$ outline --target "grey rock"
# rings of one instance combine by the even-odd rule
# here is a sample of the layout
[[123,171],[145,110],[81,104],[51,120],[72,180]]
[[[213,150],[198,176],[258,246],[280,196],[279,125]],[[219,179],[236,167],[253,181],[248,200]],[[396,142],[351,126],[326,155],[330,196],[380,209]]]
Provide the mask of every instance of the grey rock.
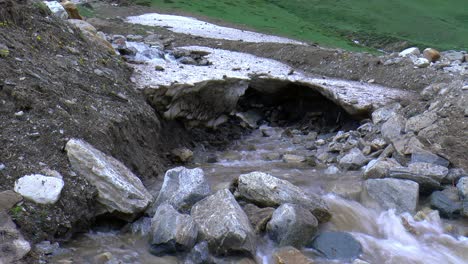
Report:
[[15,205],[23,200],[23,197],[17,193],[11,190],[8,190],[0,192],[0,211],[7,210],[15,206]]
[[8,214],[4,211],[0,211],[0,232],[1,236],[0,243],[0,248],[1,252],[0,257],[0,263],[16,263],[16,261],[20,260],[30,252],[31,248],[30,243],[25,240]]
[[420,92],[421,96],[424,100],[429,100],[433,98],[442,88],[442,87],[446,85],[447,84],[435,83],[437,84],[432,84],[423,89],[424,90]]
[[449,173],[447,175],[442,181],[442,183],[447,184],[455,185],[462,177],[468,177],[468,175],[463,169],[459,168],[451,168],[453,169],[449,169]]
[[248,127],[253,128],[257,128],[258,124],[259,121],[263,118],[261,112],[256,110],[248,110],[250,111],[240,113],[236,113],[236,116],[242,120]]
[[300,248],[305,245],[316,232],[317,230],[318,223],[317,219],[313,216],[309,210],[300,205],[294,204],[283,204],[274,211],[272,218],[267,225],[267,231],[270,237],[281,246],[292,246]]
[[343,232],[324,232],[315,237],[310,246],[316,250],[320,253],[325,257],[329,259],[334,259],[351,261],[359,257],[362,252],[362,246],[351,234]]
[[256,233],[259,234],[266,230],[266,226],[272,217],[273,213],[276,209],[271,207],[260,208],[253,204],[248,204],[243,207],[243,209],[249,219],[250,222]]
[[139,42],[143,40],[144,38],[144,37],[140,35],[136,35],[130,34],[131,35],[127,35],[126,38],[129,41],[137,41]]
[[463,177],[458,181],[457,185],[456,185],[459,192],[462,198],[467,199],[468,197],[468,175],[467,177]]
[[427,176],[435,180],[440,183],[444,177],[448,174],[448,168],[446,167],[435,164],[423,162],[413,162],[408,165],[409,170],[413,173],[416,174]]
[[282,180],[262,172],[253,172],[251,173],[241,175],[238,180],[238,187],[237,191],[240,198],[251,202],[262,207],[276,207],[282,204],[289,203],[301,205],[309,209],[316,218],[321,222],[326,222],[331,218],[331,214],[327,205],[319,196],[306,193],[298,187],[285,180]]
[[405,127],[406,123],[406,119],[402,116],[398,114],[396,114],[391,117],[384,123],[383,124],[381,128],[381,133],[383,137],[387,140],[392,141],[399,138],[403,131]]
[[47,255],[51,255],[52,254],[59,249],[59,245],[57,242],[53,243],[52,243],[49,241],[43,241],[35,245],[35,251],[41,254]]
[[210,264],[214,263],[214,262],[210,254],[208,244],[206,241],[202,241],[194,246],[184,261],[184,264]]
[[371,178],[384,178],[389,175],[390,170],[395,168],[399,168],[403,167],[396,161],[397,160],[384,158],[385,159],[376,159],[369,162],[365,168],[364,173],[364,178],[368,179]]
[[453,198],[449,196],[451,194],[448,194],[445,190],[443,191],[436,191],[431,194],[430,199],[431,208],[436,209],[438,210],[441,216],[448,218],[453,218],[455,215],[460,213],[462,209],[462,204],[460,200],[453,199]]
[[339,173],[341,173],[340,169],[337,167],[333,165],[329,166],[324,172],[324,174],[329,175],[335,175]]
[[438,181],[428,176],[414,173],[409,170],[408,168],[404,167],[400,168],[393,168],[389,170],[388,176],[389,178],[402,179],[410,180],[415,182],[418,183],[422,192],[426,192],[435,190],[440,189],[441,185]]
[[178,251],[188,251],[194,246],[198,235],[198,230],[196,225],[191,216],[187,215],[181,214],[170,205],[168,204],[161,204],[158,208],[151,222],[151,253],[157,255],[163,255],[169,253],[174,253]]
[[[173,206],[177,210],[183,212],[189,212],[192,206],[199,201],[211,194],[211,189],[202,169],[198,168],[192,169],[188,169],[184,167],[177,167],[166,172],[161,190],[152,208],[156,208],[163,203],[167,203]],[[152,212],[150,209],[150,215]]]
[[14,191],[20,194],[27,199],[34,201],[35,203],[44,204],[53,204],[57,202],[60,197],[61,192],[64,186],[64,181],[60,178],[52,177],[39,174],[33,174],[24,176],[15,181]]
[[437,155],[430,152],[413,152],[411,158],[411,163],[416,163],[421,162],[433,164],[445,167],[448,167],[450,163],[449,161]]
[[363,154],[359,148],[353,148],[349,153],[339,160],[339,164],[341,168],[348,170],[355,170],[359,169],[366,164],[368,160],[367,159]]
[[409,155],[415,152],[421,152],[424,147],[424,146],[412,132],[400,137],[391,139],[392,142],[393,140],[393,145],[397,153],[402,156]]
[[179,61],[181,64],[190,65],[197,65],[197,62],[191,57],[190,57],[186,56],[188,57],[183,57],[179,59]]
[[386,209],[396,209],[397,213],[408,212],[414,212],[416,208],[419,196],[419,185],[415,182],[407,180],[393,179],[369,179],[364,182],[364,187],[361,196],[361,200],[364,205],[375,208]]
[[462,208],[461,215],[466,218],[468,218],[468,199],[465,198],[462,202]]
[[150,217],[141,217],[136,221],[128,225],[126,230],[127,230],[131,233],[136,235],[145,236],[151,233],[151,224],[152,218]]
[[119,217],[125,220],[133,220],[136,215],[144,211],[152,201],[153,197],[146,189],[140,179],[135,175],[123,164],[115,158],[108,156],[83,140],[77,139],[72,139],[67,142],[65,149],[72,168],[80,176],[85,178],[98,189],[98,196],[97,200],[105,207],[106,211],[111,213],[118,212]]
[[303,156],[296,155],[290,154],[284,154],[282,158],[283,162],[288,163],[302,163],[306,161],[306,158]]
[[465,53],[457,51],[456,51],[450,50],[452,51],[447,51],[441,52],[443,60],[444,59],[446,59],[452,61],[458,61],[463,62]]
[[197,203],[192,207],[191,214],[198,227],[200,239],[207,241],[211,252],[217,255],[226,255],[244,253],[255,255],[256,249],[256,244],[254,231],[247,216],[237,202],[232,194],[226,189],[219,191],[212,195],[205,198]]
[[436,121],[438,117],[436,113],[432,111],[428,111],[430,112],[425,112],[422,114],[414,116],[408,119],[406,123],[405,130],[407,132],[413,131],[414,132],[418,132],[423,129],[431,125]]

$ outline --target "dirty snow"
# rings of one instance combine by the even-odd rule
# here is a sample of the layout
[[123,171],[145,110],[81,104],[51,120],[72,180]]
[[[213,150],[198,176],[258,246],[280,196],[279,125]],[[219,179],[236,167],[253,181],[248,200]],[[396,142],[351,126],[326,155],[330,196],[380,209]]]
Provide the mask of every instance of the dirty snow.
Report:
[[[131,65],[136,69],[132,79],[140,89],[157,89],[162,86],[170,86],[177,83],[190,85],[204,81],[213,80],[221,80],[227,78],[235,78],[248,80],[257,79],[273,80],[294,82],[315,89],[331,100],[340,105],[351,114],[378,108],[399,98],[412,98],[414,94],[401,90],[368,83],[327,78],[314,76],[297,71],[291,72],[292,68],[285,64],[271,59],[263,58],[244,53],[198,46],[187,46],[180,49],[208,52],[210,54],[204,57],[213,64],[208,66],[184,65],[174,60],[165,59],[152,60],[144,64]],[[165,71],[156,71],[154,66],[162,66]]]
[[127,22],[135,24],[140,24],[150,26],[154,26],[165,27],[173,32],[187,34],[206,38],[221,39],[259,43],[263,42],[280,43],[306,45],[302,42],[300,42],[286,38],[263,34],[242,30],[220,26],[189,17],[171,15],[167,15],[155,13],[151,13],[138,16],[132,16],[127,18]]

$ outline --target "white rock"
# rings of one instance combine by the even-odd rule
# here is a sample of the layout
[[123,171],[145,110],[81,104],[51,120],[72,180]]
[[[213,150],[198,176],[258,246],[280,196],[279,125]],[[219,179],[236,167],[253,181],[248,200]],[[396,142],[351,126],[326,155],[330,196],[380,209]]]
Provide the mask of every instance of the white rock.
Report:
[[84,177],[98,189],[98,201],[111,213],[115,211],[125,214],[129,216],[121,216],[126,220],[132,219],[132,215],[139,213],[145,210],[152,201],[153,197],[146,189],[139,178],[135,175],[123,164],[118,160],[103,153],[84,141],[79,139],[70,139],[67,143],[65,148],[67,152],[70,163],[72,167],[80,176]]
[[421,54],[420,50],[416,47],[414,47],[406,49],[399,53],[399,56],[402,57],[407,57],[411,55],[413,55],[417,56]]
[[430,64],[429,60],[428,60],[425,58],[417,58],[417,59],[413,61],[414,65],[419,68],[425,68],[429,66]]
[[43,2],[50,10],[53,14],[61,19],[68,19],[68,14],[64,8],[59,2],[55,1],[43,1]]
[[54,204],[59,199],[61,191],[64,186],[64,181],[61,179],[55,177],[51,177],[38,174],[34,174],[32,175],[27,175],[22,177],[15,182],[14,191],[20,194],[24,197],[33,201],[37,203],[44,204]]

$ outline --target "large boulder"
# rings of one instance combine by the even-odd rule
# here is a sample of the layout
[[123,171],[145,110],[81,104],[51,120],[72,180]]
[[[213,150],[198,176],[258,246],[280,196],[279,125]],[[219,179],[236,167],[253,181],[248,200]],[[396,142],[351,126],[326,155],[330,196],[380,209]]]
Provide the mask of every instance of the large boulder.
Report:
[[190,215],[181,214],[170,205],[168,204],[161,204],[158,208],[151,222],[151,252],[155,255],[160,256],[169,253],[174,253],[178,251],[187,251],[193,248],[196,242],[198,234],[198,230],[195,223]]
[[103,153],[84,141],[79,139],[72,139],[67,142],[65,149],[72,168],[80,176],[85,178],[98,189],[98,194],[97,200],[102,204],[107,212],[116,213],[124,220],[132,220],[138,214],[144,211],[152,201],[153,197],[146,189],[139,178],[130,171],[126,166],[116,159]]
[[15,181],[14,191],[22,195],[27,199],[31,200],[36,203],[43,204],[53,204],[57,202],[60,196],[62,190],[64,186],[64,181],[60,178],[59,178],[38,174],[24,176]]
[[281,246],[292,246],[300,248],[304,246],[313,236],[317,230],[318,222],[309,210],[300,205],[294,204],[283,204],[274,211],[272,218],[267,225],[267,231],[270,237]]
[[415,182],[407,180],[391,179],[369,179],[364,182],[364,189],[361,195],[361,200],[363,204],[370,207],[384,209],[396,209],[397,213],[408,212],[413,212],[416,208],[419,196],[419,185]]
[[362,252],[362,248],[360,243],[351,235],[349,233],[341,232],[324,232],[315,237],[310,246],[323,255],[325,257],[329,259],[337,259],[342,260],[351,261],[359,257]]
[[276,207],[286,203],[299,204],[309,209],[319,222],[326,222],[331,218],[331,214],[327,205],[318,195],[312,194],[308,194],[298,187],[285,180],[282,180],[271,175],[261,172],[253,172],[248,174],[244,174],[239,177],[238,182],[237,194],[240,198],[251,202],[262,207]]
[[209,184],[205,178],[203,170],[199,168],[192,169],[188,169],[184,167],[177,167],[166,172],[161,190],[154,204],[153,208],[158,208],[156,207],[163,203],[167,203],[173,206],[177,210],[184,212],[189,212],[192,206],[197,202],[210,195],[211,191]]
[[355,170],[359,169],[366,164],[368,160],[367,159],[363,154],[359,148],[352,148],[350,152],[340,159],[339,164],[343,169]]
[[247,253],[255,256],[256,248],[256,244],[254,231],[247,216],[228,189],[223,189],[197,203],[192,207],[191,214],[198,227],[200,239],[207,241],[211,252],[217,255],[227,255],[241,253]]

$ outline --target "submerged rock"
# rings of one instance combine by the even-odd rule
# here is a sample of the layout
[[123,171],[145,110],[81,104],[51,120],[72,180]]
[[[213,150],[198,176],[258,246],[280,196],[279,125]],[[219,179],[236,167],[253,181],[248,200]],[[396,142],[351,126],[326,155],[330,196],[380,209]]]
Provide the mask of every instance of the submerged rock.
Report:
[[324,232],[315,237],[310,246],[319,252],[325,257],[329,259],[335,259],[351,261],[359,257],[362,252],[362,246],[353,236],[348,233],[342,232]]
[[240,198],[251,202],[259,206],[268,207],[268,206],[275,207],[287,203],[302,205],[310,210],[315,217],[321,222],[326,222],[331,218],[331,214],[327,205],[319,196],[305,193],[303,190],[287,181],[279,179],[263,172],[253,172],[248,174],[244,174],[239,177],[237,190]]
[[158,207],[156,212],[151,222],[151,253],[155,255],[160,256],[169,253],[174,253],[180,251],[186,251],[192,249],[197,239],[198,234],[198,230],[195,223],[190,215],[186,215],[178,213],[170,204],[163,204]]
[[105,207],[106,211],[112,213],[117,211],[119,217],[125,220],[133,220],[136,215],[142,212],[146,209],[153,199],[151,195],[146,189],[139,178],[130,171],[126,166],[116,159],[103,153],[84,141],[79,139],[70,139],[65,148],[72,168],[80,176],[85,178],[98,189],[98,196],[97,200]]
[[[184,212],[189,212],[192,206],[197,202],[210,195],[211,189],[205,177],[202,169],[198,168],[192,169],[188,169],[184,167],[177,167],[166,172],[161,190],[152,208],[154,209],[163,203],[167,203],[173,206],[177,210]],[[150,209],[150,214],[152,213]]]
[[254,231],[247,216],[237,202],[232,194],[226,189],[219,191],[212,195],[205,198],[197,203],[192,207],[191,214],[198,227],[200,239],[207,241],[211,252],[217,255],[228,255],[241,253],[245,253],[255,255],[256,249],[256,241]]
[[300,248],[305,245],[310,238],[317,232],[318,221],[316,219],[308,209],[296,204],[283,204],[274,211],[272,218],[267,225],[267,230],[271,238],[281,246],[292,246]]
[[295,248],[290,246],[286,247],[284,247],[277,250],[273,253],[274,264],[313,264],[313,261],[309,260],[302,252]]
[[396,209],[397,213],[410,212],[414,212],[416,208],[419,196],[419,185],[415,182],[407,180],[391,179],[369,179],[364,182],[364,188],[361,196],[361,200],[364,205],[376,208],[387,209]]
[[15,183],[14,190],[21,195],[26,198],[40,204],[53,204],[57,202],[60,196],[62,190],[64,186],[64,181],[60,178],[53,177],[36,174],[28,175],[19,178]]

